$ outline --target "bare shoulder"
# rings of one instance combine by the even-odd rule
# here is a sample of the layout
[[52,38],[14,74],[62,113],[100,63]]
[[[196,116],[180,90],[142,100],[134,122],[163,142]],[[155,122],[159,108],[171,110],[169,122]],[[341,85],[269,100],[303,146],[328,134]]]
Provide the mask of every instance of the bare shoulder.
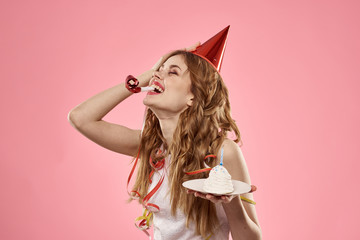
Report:
[[[232,140],[227,138],[223,142],[222,146],[224,150],[223,155],[223,162],[224,166],[228,171],[232,177],[232,179],[242,181],[251,184],[250,178],[248,170],[244,156],[239,145]],[[218,154],[218,156],[221,156],[221,147]]]
[[[223,157],[223,166],[227,169],[233,180],[238,180],[247,183],[251,185],[250,177],[245,159],[239,145],[230,139],[225,139],[222,145],[224,150]],[[243,200],[243,205],[250,219],[260,227],[256,212],[255,205],[247,202]],[[251,200],[255,201],[254,198],[253,193],[246,193],[241,195],[241,196]],[[237,208],[237,201],[233,201],[228,205],[224,205],[222,206],[233,208]],[[221,154],[221,148],[219,153]]]

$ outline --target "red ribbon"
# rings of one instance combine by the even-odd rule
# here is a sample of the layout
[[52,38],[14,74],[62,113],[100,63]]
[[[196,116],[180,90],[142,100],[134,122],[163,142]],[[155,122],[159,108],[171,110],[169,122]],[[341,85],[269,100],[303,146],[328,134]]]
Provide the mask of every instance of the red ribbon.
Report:
[[[185,172],[186,175],[192,175],[197,174],[203,172],[209,171],[213,168],[202,168],[204,169],[200,169],[188,172]],[[211,157],[212,158],[216,158],[216,155],[214,155],[210,154],[210,155],[205,156],[204,160]]]
[[[150,155],[149,159],[149,163],[152,167],[154,169],[150,172],[149,177],[149,182],[152,183],[152,179],[151,179],[155,171],[158,170],[162,169],[165,163],[165,159],[163,159],[159,161],[154,164],[153,160],[152,159]],[[161,150],[159,150],[159,153],[161,153]]]
[[[142,217],[138,217],[135,221],[141,220],[137,225],[135,222],[135,226],[144,232],[147,236],[151,238],[150,234],[146,231],[149,227],[150,219],[152,213],[160,211],[160,207],[155,204],[149,202],[150,199],[156,192],[160,187],[164,180],[165,176],[165,170],[159,180],[159,181],[156,185],[142,200],[142,204],[145,209],[144,215]],[[163,159],[155,163],[155,165],[150,155],[149,159],[149,163],[153,169],[150,173],[149,178],[150,183],[152,183],[151,179],[155,171],[157,171],[163,168],[165,164],[165,159]],[[133,167],[129,175],[127,183],[127,189],[132,176],[136,167],[138,160],[140,152],[140,147]],[[203,169],[196,170],[194,171],[184,173],[188,175],[196,174],[202,172],[209,171],[213,168],[205,168]],[[127,190],[128,194],[134,199],[137,199],[141,197],[140,194],[136,190],[132,190],[131,193]],[[210,157],[216,158],[216,155],[206,155],[204,160]],[[161,149],[157,152],[161,153]],[[150,212],[146,215],[146,211]]]
[[137,224],[136,222],[135,225],[136,227],[144,232],[149,238],[151,240],[151,236],[148,232],[147,229],[151,228],[150,227],[151,220],[152,214],[152,212],[148,212],[147,208],[146,210],[145,208],[142,216],[136,218],[135,221],[141,221]]
[[208,154],[210,155],[205,156],[204,160],[210,157],[215,158],[216,158],[216,155]]
[[192,175],[197,174],[203,172],[209,171],[213,168],[205,168],[201,169],[189,172],[185,172],[186,175]]
[[148,203],[149,200],[155,193],[160,187],[162,183],[163,182],[165,177],[165,173],[163,173],[159,181],[155,187],[143,198],[143,204],[145,208],[152,212],[156,212],[160,210],[160,209],[156,204]]
[[128,177],[127,184],[127,191],[129,195],[132,199],[138,199],[140,198],[140,194],[135,190],[132,190],[131,193],[129,192],[128,187],[132,176],[135,170],[138,160],[140,152],[140,148],[139,146],[139,150],[134,164],[130,173]]

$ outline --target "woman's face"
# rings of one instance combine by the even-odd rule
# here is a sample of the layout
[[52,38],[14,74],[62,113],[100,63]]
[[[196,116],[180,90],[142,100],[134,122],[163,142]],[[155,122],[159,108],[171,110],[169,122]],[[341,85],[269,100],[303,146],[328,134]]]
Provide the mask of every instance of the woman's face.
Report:
[[190,90],[191,85],[190,74],[187,66],[182,55],[176,55],[171,57],[160,67],[158,71],[155,71],[152,78],[149,83],[149,86],[154,86],[159,90],[155,92],[154,91],[148,92],[147,96],[144,98],[143,103],[147,106],[152,109],[155,114],[164,113],[172,114],[176,114],[180,113],[190,106],[191,106],[192,102],[193,95]]

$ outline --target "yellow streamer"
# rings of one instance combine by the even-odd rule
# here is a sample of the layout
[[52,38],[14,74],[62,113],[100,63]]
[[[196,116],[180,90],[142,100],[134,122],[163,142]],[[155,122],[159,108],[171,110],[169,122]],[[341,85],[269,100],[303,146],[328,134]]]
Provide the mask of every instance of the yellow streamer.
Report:
[[151,220],[151,218],[153,213],[151,212],[148,213],[148,211],[145,207],[144,210],[143,215],[136,218],[135,220],[137,223],[137,221],[145,219],[146,220],[146,224],[149,228]]
[[249,199],[242,196],[240,196],[241,200],[243,200],[250,203],[255,205],[257,203]]

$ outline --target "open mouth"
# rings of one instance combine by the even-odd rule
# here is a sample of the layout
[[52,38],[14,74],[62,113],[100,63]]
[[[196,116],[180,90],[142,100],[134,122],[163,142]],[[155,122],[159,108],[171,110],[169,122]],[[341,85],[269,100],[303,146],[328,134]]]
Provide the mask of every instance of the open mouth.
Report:
[[160,83],[156,82],[155,82],[149,87],[153,87],[154,88],[153,92],[158,93],[162,93],[164,92],[164,88]]

